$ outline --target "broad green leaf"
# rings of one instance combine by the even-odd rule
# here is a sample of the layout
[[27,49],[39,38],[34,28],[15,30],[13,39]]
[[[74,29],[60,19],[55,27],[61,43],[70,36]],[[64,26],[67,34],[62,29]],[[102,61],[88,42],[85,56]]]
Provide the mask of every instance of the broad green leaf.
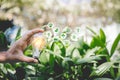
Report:
[[105,46],[104,48],[100,48],[96,53],[97,55],[100,54],[109,56],[109,53],[107,48]]
[[7,63],[3,65],[5,66],[3,67],[7,67],[5,68],[8,69],[14,70],[13,66],[11,64]]
[[58,45],[55,44],[54,47],[54,51],[53,52],[58,55],[62,55],[60,54],[62,53]]
[[19,63],[12,64],[13,68],[15,68],[23,66],[22,64],[21,66],[21,62],[17,62]]
[[28,45],[26,49],[25,47],[24,54],[27,56],[31,56],[31,58],[33,54],[32,45]]
[[81,39],[77,39],[79,40],[75,42],[71,42],[70,46],[76,48],[82,48],[82,47],[84,43],[85,42]]
[[61,52],[61,56],[65,56],[66,52],[66,49],[63,43],[61,42],[63,41],[58,40],[60,41],[55,42],[56,44],[59,48]]
[[36,68],[31,65],[28,65],[24,68],[26,68],[26,71],[27,75],[35,75],[35,71],[37,70],[34,69]]
[[66,50],[66,56],[72,56],[72,54],[74,50],[75,46],[74,45],[70,45]]
[[45,52],[47,52],[52,55],[56,56],[62,59],[63,59],[65,58],[60,55],[56,54],[52,51],[48,49],[45,49]]
[[53,80],[55,79],[51,77],[47,80]]
[[67,61],[71,61],[73,60],[69,57],[64,57],[64,59],[62,60]]
[[27,57],[28,56],[32,57],[33,53],[33,51],[29,49],[27,49],[27,51],[26,49],[24,53]]
[[77,41],[79,42],[76,42],[74,46],[75,46],[76,49],[77,47],[79,51],[81,56],[84,56],[85,55],[85,51],[86,51],[90,48],[88,44],[85,42],[84,42],[83,38],[82,38]]
[[0,63],[0,71],[1,71],[5,74],[7,74],[7,71],[5,66],[3,65],[5,64]]
[[80,59],[82,58],[80,54],[78,49],[76,48],[75,47],[72,54],[72,58],[73,60]]
[[53,52],[55,47],[55,42],[52,42],[51,44],[51,48],[50,48]]
[[100,34],[98,35],[95,34],[93,37],[93,38],[90,44],[91,47],[97,47],[95,46],[105,47],[106,45],[106,37],[104,32],[101,28],[100,30]]
[[24,80],[47,80],[46,77],[46,75],[42,75],[38,77],[26,77],[26,79]]
[[99,50],[101,48],[99,47],[95,47],[95,48],[87,50],[86,55],[85,53],[84,58],[89,58],[91,56],[95,55],[95,52]]
[[75,62],[75,64],[79,64],[88,63],[92,63],[94,61],[101,60],[100,56],[90,56],[92,57],[79,59]]
[[100,30],[100,38],[103,43],[107,42],[106,41],[106,37],[104,32],[101,28]]
[[55,59],[53,54],[50,54],[49,64],[52,66],[54,65]]
[[[53,54],[55,53],[53,52],[55,47],[55,42],[53,42],[51,44],[50,50],[46,50],[49,51],[49,54],[50,52],[53,53],[53,54],[50,54],[50,61],[49,62],[50,62],[50,64],[52,66],[54,65],[55,59]],[[50,50],[51,50],[51,51]]]
[[46,64],[50,62],[50,54],[47,52],[43,51],[40,55],[39,59],[41,63]]
[[56,53],[56,54],[52,51],[48,49],[45,49],[45,52],[49,54],[50,54],[49,63],[51,66],[54,66],[55,59],[58,59],[56,58],[54,57],[58,57],[60,59],[64,59],[62,56]]
[[90,76],[100,76],[104,75],[107,71],[109,71],[113,64],[112,62],[106,62],[102,64],[97,67],[97,69],[92,72]]
[[61,62],[61,58],[57,57],[59,56],[54,56],[57,55],[62,56],[62,52],[60,48],[61,47],[63,46],[59,43],[57,45],[56,41],[54,45],[54,50],[53,51],[55,55],[50,55],[54,57],[56,61],[60,64]]
[[115,51],[116,48],[120,41],[120,32],[114,41],[112,45],[111,51],[110,52],[110,56],[112,56]]
[[90,44],[91,47],[93,48],[97,46],[100,47],[105,47],[105,42],[104,44],[98,35],[97,36],[93,36],[93,38]]
[[57,42],[53,42],[51,48],[51,50],[55,52],[56,53],[60,53],[61,56],[65,56],[66,52],[66,49],[64,45],[61,41],[55,41]]
[[93,80],[112,80],[114,79],[106,78],[97,78],[95,79]]

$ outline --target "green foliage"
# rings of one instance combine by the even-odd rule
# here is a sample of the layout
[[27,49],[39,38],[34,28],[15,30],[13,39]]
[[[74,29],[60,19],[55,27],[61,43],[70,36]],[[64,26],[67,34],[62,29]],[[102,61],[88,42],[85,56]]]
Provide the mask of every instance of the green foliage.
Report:
[[97,76],[101,76],[107,72],[108,71],[109,71],[113,64],[112,62],[106,62],[102,64],[97,67],[95,71],[92,72],[90,76],[97,75]]
[[4,38],[5,36],[3,32],[0,32],[0,39],[2,46],[4,43]]
[[20,39],[21,35],[21,27],[20,27],[17,32],[15,39],[15,41],[19,39]]
[[100,39],[104,44],[106,41],[106,37],[104,32],[101,28],[100,31]]
[[8,43],[6,38],[3,32],[1,30],[0,32],[0,51],[5,50],[7,49]]
[[90,46],[93,47],[99,46],[100,47],[105,47],[106,45],[106,38],[105,34],[101,28],[98,36],[97,33],[93,33],[97,35],[94,35],[91,43]]
[[116,48],[120,41],[120,33],[119,33],[115,40],[114,41],[114,42],[111,49],[110,54],[111,57],[115,51]]
[[[120,62],[119,64],[120,59],[119,57],[114,60],[111,60],[119,42],[120,38],[120,34],[119,33],[113,44],[110,53],[108,51],[106,41],[106,37],[104,32],[101,28],[99,34],[98,34],[91,30],[93,29],[88,29],[93,32],[94,32],[94,35],[90,44],[89,46],[81,37],[78,41],[72,42],[67,47],[64,43],[64,40],[60,39],[48,41],[47,46],[40,52],[39,59],[40,63],[36,64],[28,63],[21,62],[21,63],[10,64],[8,63],[4,64],[0,64],[0,79],[9,79],[16,80],[21,77],[21,80],[24,78],[25,79],[30,80],[28,79],[47,80],[89,80],[112,80],[116,78],[120,79],[119,78],[120,72]],[[32,58],[32,46],[30,45],[25,49],[24,54],[27,56],[31,56]],[[16,39],[20,34],[21,30],[19,28]],[[17,74],[19,74],[19,70],[24,74],[22,76]]]

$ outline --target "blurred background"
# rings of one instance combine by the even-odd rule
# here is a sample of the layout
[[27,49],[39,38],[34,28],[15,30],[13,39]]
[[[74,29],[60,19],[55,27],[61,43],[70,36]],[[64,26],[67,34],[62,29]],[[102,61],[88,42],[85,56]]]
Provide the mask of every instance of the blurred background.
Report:
[[[15,26],[19,26],[25,29],[25,30],[32,29],[36,27],[40,27],[48,23],[48,22],[52,22],[58,26],[63,27],[68,26],[72,28],[77,27],[82,27],[81,32],[85,33],[84,32],[86,31],[84,27],[89,26],[97,32],[100,29],[98,28],[102,28],[104,29],[107,36],[108,41],[113,41],[117,34],[120,33],[120,0],[0,0],[0,29],[6,28],[8,27]],[[89,33],[85,34],[89,36]]]

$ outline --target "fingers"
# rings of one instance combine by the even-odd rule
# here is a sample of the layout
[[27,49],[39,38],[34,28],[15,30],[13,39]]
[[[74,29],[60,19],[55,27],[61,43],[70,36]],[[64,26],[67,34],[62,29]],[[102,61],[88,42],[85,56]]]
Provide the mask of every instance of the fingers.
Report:
[[30,57],[24,56],[23,56],[20,61],[31,63],[38,63],[38,60]]
[[35,34],[41,32],[42,32],[44,31],[38,28],[36,29],[31,30],[21,38],[25,41],[28,40]]

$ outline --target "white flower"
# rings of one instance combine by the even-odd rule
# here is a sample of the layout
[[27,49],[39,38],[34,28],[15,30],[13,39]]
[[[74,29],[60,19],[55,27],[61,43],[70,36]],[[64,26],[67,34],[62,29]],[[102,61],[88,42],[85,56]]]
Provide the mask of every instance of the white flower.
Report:
[[72,30],[70,27],[66,27],[63,29],[63,33],[64,32],[68,34],[69,34],[73,31]]
[[67,34],[65,33],[61,33],[60,36],[61,39],[66,39],[67,38]]
[[54,27],[53,30],[54,35],[56,35],[60,33],[60,28],[58,27]]
[[68,46],[72,43],[68,40],[64,40],[63,43],[65,46]]
[[54,26],[55,25],[51,22],[46,25],[50,28],[53,28]]
[[59,40],[59,36],[54,36],[53,39],[53,41],[58,41]]
[[81,31],[80,32],[81,28],[80,27],[76,27],[75,29],[75,33],[80,33]]
[[49,38],[48,39],[52,37],[52,32],[51,31],[47,31],[43,33],[45,37]]
[[72,41],[78,41],[78,37],[77,34],[73,33],[72,33],[70,37]]

